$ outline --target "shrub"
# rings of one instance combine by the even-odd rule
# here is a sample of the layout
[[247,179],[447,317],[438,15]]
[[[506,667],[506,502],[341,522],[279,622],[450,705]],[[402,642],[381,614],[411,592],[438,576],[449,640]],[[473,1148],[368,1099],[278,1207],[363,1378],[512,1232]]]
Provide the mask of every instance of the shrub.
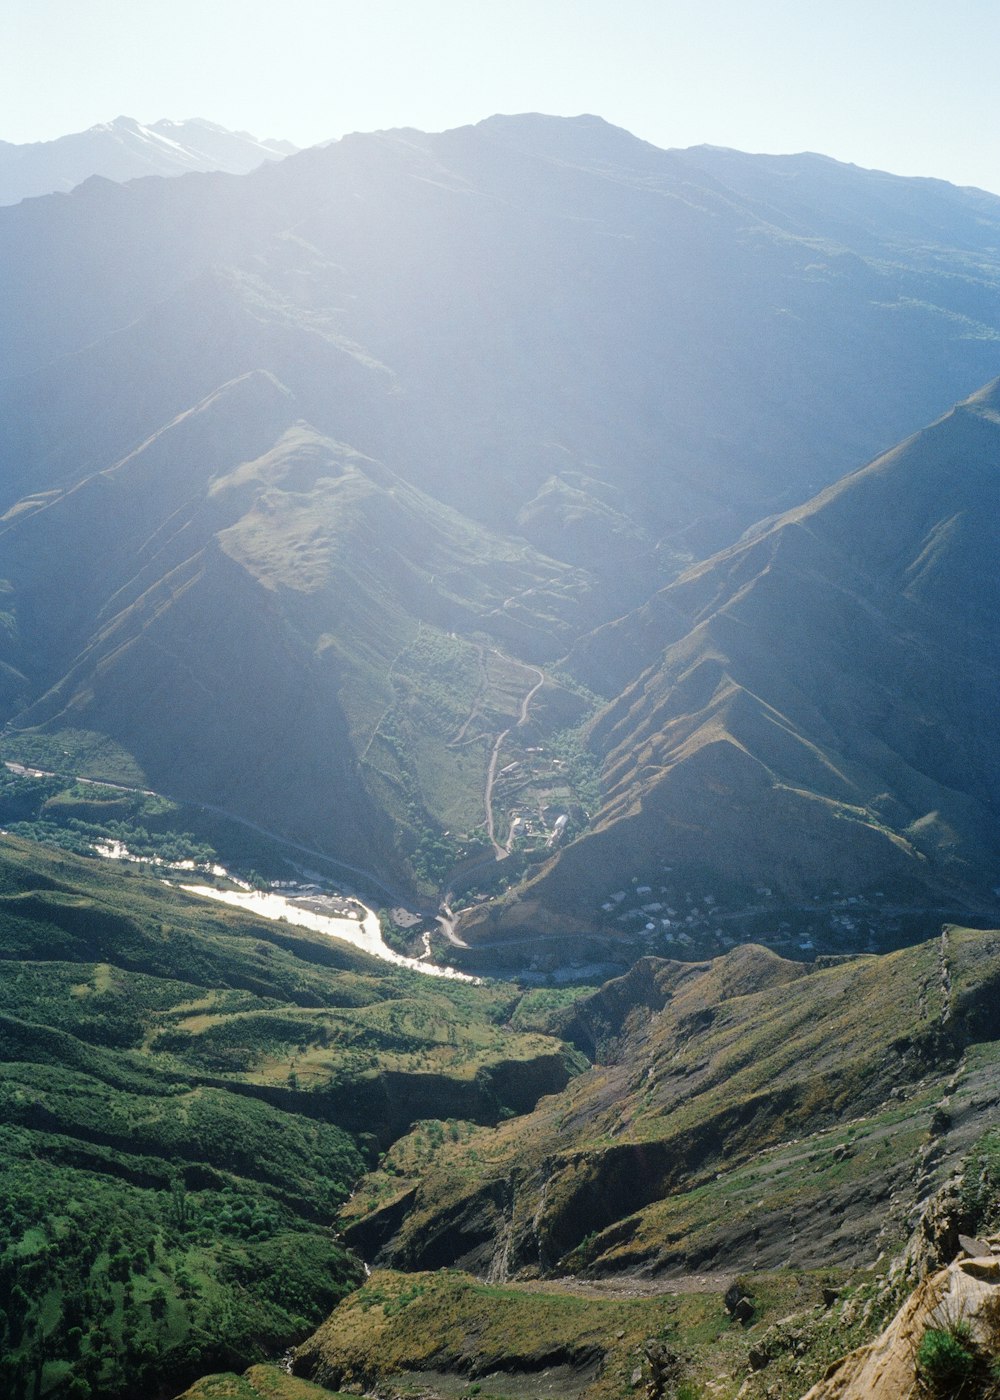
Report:
[[943,1328],[928,1327],[924,1333],[917,1352],[917,1370],[936,1394],[954,1396],[957,1387],[970,1378],[978,1366],[968,1323],[958,1322]]

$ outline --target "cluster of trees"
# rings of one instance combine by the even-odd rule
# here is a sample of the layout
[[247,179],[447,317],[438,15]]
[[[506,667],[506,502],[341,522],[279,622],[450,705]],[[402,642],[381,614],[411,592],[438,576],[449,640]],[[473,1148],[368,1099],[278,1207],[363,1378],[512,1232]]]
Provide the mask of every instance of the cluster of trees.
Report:
[[259,1360],[321,1318],[356,1280],[356,1268],[324,1228],[302,1220],[289,1208],[250,1183],[213,1190],[188,1191],[179,1176],[164,1190],[140,1188],[60,1164],[10,1161],[9,1158],[0,1175],[0,1394],[15,1400],[44,1395],[119,1398],[159,1390],[164,1374],[175,1384],[227,1363],[236,1355]]
[[[502,1052],[498,990],[377,969],[351,949],[192,905],[136,871],[58,855],[36,846],[0,848],[0,1382],[3,1400],[124,1399],[175,1387],[210,1371],[240,1369],[303,1338],[354,1283],[358,1266],[337,1246],[330,1225],[375,1150],[367,1132],[351,1135],[328,1118],[389,1052],[401,1064],[468,1054],[489,1059]],[[330,1077],[320,1093],[287,1077],[298,1056],[323,1046]],[[241,1052],[264,1062],[247,1076],[225,1061]]]

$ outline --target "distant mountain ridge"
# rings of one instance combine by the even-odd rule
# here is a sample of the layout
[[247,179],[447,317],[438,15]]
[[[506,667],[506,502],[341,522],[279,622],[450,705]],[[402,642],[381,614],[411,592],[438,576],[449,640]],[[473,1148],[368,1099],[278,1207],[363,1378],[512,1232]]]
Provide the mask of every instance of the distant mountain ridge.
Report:
[[[146,420],[104,447],[106,462],[239,373],[265,368],[300,395],[310,378],[309,418],[323,431],[420,476],[420,485],[481,518],[502,519],[551,552],[567,520],[597,522],[609,508],[621,517],[632,561],[657,549],[668,570],[730,540],[762,515],[786,509],[917,428],[994,375],[1000,334],[1000,199],[948,188],[947,222],[962,229],[957,247],[942,224],[934,253],[912,233],[913,210],[891,211],[876,247],[869,226],[883,204],[881,176],[842,168],[855,193],[833,232],[827,211],[778,218],[788,181],[775,179],[769,205],[740,195],[690,153],[659,151],[598,119],[500,118],[432,137],[408,131],[358,135],[259,170],[245,180],[84,191],[66,207],[19,207],[0,220],[5,286],[20,308],[0,326],[0,351],[14,373],[43,373],[54,357],[84,351],[93,365],[114,351],[110,335],[146,337],[114,373],[116,405],[146,402]],[[78,369],[66,363],[31,389],[33,434],[72,385]],[[150,398],[152,336],[185,353],[157,356],[155,377],[167,385],[183,364],[187,377],[168,406]],[[23,460],[18,404],[3,404],[13,460]],[[919,181],[907,186],[917,207],[927,192]],[[980,232],[973,259],[967,237],[973,225]],[[162,325],[175,307],[184,324]],[[233,319],[224,346],[215,331]]]
[[146,125],[126,115],[51,141],[17,144],[0,141],[0,205],[14,204],[23,199],[58,192],[67,192],[95,175],[118,182],[151,175],[170,176],[193,171],[222,171],[242,175],[264,162],[282,158],[298,149],[289,142],[255,138],[245,131],[235,132],[199,117],[177,122],[165,119]]

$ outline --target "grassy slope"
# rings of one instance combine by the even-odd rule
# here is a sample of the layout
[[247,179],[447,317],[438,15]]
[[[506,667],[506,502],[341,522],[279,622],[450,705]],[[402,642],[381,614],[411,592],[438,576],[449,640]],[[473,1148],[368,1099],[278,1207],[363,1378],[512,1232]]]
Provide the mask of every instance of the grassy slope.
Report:
[[[766,170],[767,196],[740,197],[680,153],[661,152],[590,119],[566,123],[533,116],[425,138],[411,132],[355,138],[238,181],[208,177],[176,187],[103,188],[6,212],[0,222],[3,277],[10,280],[3,360],[29,376],[4,388],[6,509],[0,575],[15,582],[12,615],[28,644],[5,651],[0,686],[6,716],[45,698],[32,717],[115,732],[165,792],[203,795],[247,813],[266,797],[284,827],[357,856],[364,842],[398,866],[392,821],[408,826],[404,847],[470,821],[484,748],[447,752],[425,722],[436,674],[414,669],[422,702],[410,722],[427,741],[409,774],[381,760],[368,772],[374,801],[344,806],[359,784],[354,762],[389,706],[397,723],[413,688],[389,669],[422,623],[442,634],[483,629],[503,648],[525,657],[556,654],[582,627],[581,612],[613,617],[692,555],[687,526],[715,544],[916,424],[990,372],[996,324],[995,200],[907,184],[908,197],[885,205],[884,178],[829,165],[828,181],[849,183],[853,198],[804,208],[798,183],[747,157],[734,164]],[[300,419],[362,451],[336,479]],[[378,518],[394,537],[372,557],[365,552]],[[933,257],[912,211],[932,209]],[[301,596],[320,581],[316,619]],[[254,675],[257,712],[247,703],[244,675]],[[599,591],[573,563],[603,573]],[[397,474],[374,481],[374,458]],[[213,478],[212,515],[200,495]]]
[[[602,1060],[525,1119],[484,1132],[462,1124],[450,1135],[423,1125],[393,1148],[344,1209],[349,1237],[372,1242],[390,1215],[398,1230],[384,1254],[407,1271],[376,1270],[296,1352],[294,1370],[314,1383],[391,1395],[481,1396],[494,1400],[549,1394],[568,1400],[614,1400],[652,1382],[655,1363],[669,1395],[753,1400],[802,1394],[844,1350],[872,1337],[906,1292],[905,1280],[882,1278],[870,1268],[877,1252],[887,1259],[910,1234],[935,1186],[972,1150],[974,1180],[964,1229],[996,1220],[997,1132],[996,1088],[1000,935],[952,929],[939,941],[891,955],[807,970],[750,947],[712,964],[648,964],[555,1014],[566,1034]],[[537,1276],[540,1252],[565,1230],[575,1195],[577,1235],[618,1200],[620,1223],[587,1234],[561,1258],[550,1252],[551,1281]],[[191,1395],[253,1395],[249,1378],[215,1377]],[[722,1297],[731,1284],[747,1299],[747,1316],[737,1323]],[[465,1245],[480,1277],[440,1267]],[[494,1238],[476,1253],[476,1227]],[[614,1173],[601,1181],[601,1160],[613,1159]],[[521,1269],[522,1282],[504,1278],[505,1269]]]
[[[568,1400],[620,1400],[652,1381],[650,1357],[658,1356],[667,1393],[689,1400],[711,1395],[721,1400],[761,1400],[770,1394],[799,1395],[848,1342],[869,1335],[873,1322],[888,1306],[869,1282],[829,1268],[812,1274],[776,1273],[740,1281],[752,1301],[752,1324],[734,1322],[723,1304],[722,1289],[709,1286],[700,1291],[589,1290],[566,1280],[554,1285],[489,1285],[457,1271],[410,1274],[379,1271],[339,1307],[295,1356],[294,1370],[329,1387],[374,1388],[388,1396],[482,1396],[486,1400],[517,1400],[549,1394]],[[754,1351],[768,1356],[767,1370],[755,1376],[749,1358]],[[840,1297],[840,1307],[824,1305],[824,1291]],[[205,1400],[214,1392],[196,1388],[189,1394]],[[773,1390],[777,1377],[788,1389]]]
[[8,840],[0,850],[0,1053],[2,1075],[0,1293],[5,1395],[53,1394],[70,1374],[109,1398],[272,1354],[305,1332],[357,1278],[357,1266],[331,1234],[330,1223],[380,1136],[386,1143],[429,1104],[488,1122],[566,1081],[558,1044],[545,1036],[503,1031],[511,994],[389,971],[334,940],[204,907],[146,877]]
[[[694,1268],[867,1261],[909,1233],[909,1211],[993,1111],[991,1095],[976,1101],[989,1081],[998,1026],[991,1002],[1000,972],[1000,935],[956,930],[946,938],[895,954],[806,969],[749,946],[709,964],[673,964],[649,960],[567,1014],[563,1032],[588,1049],[603,1047],[599,1063],[523,1121],[440,1145],[430,1166],[404,1141],[346,1207],[347,1234],[371,1257],[405,1268],[456,1264],[511,1272],[582,1270],[597,1274],[633,1269],[671,1272]],[[963,1111],[936,1121],[934,1112],[952,1093]],[[894,1193],[891,1210],[878,1205]]]
[[345,1400],[326,1388],[287,1374],[276,1366],[258,1365],[248,1369],[245,1374],[225,1373],[202,1378],[187,1390],[179,1400],[329,1400],[332,1393],[335,1400]]

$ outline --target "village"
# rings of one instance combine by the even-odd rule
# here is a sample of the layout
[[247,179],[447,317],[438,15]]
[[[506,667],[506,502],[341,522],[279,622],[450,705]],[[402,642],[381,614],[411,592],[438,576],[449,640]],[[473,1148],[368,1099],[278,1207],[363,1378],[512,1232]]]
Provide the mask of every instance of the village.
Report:
[[[873,952],[898,945],[913,915],[906,907],[887,902],[885,890],[849,894],[835,888],[791,903],[765,884],[746,890],[732,888],[724,892],[682,887],[671,866],[664,864],[655,875],[633,876],[628,883],[608,892],[595,909],[596,923],[661,955],[715,955],[747,941],[761,942],[786,956],[805,960],[858,948]],[[690,872],[684,872],[683,884],[694,885]]]
[[507,829],[506,853],[516,850],[536,851],[554,849],[564,837],[573,814],[581,826],[586,817],[569,778],[567,759],[551,754],[542,745],[525,748],[523,757],[512,759],[497,773],[492,794],[495,807]]

